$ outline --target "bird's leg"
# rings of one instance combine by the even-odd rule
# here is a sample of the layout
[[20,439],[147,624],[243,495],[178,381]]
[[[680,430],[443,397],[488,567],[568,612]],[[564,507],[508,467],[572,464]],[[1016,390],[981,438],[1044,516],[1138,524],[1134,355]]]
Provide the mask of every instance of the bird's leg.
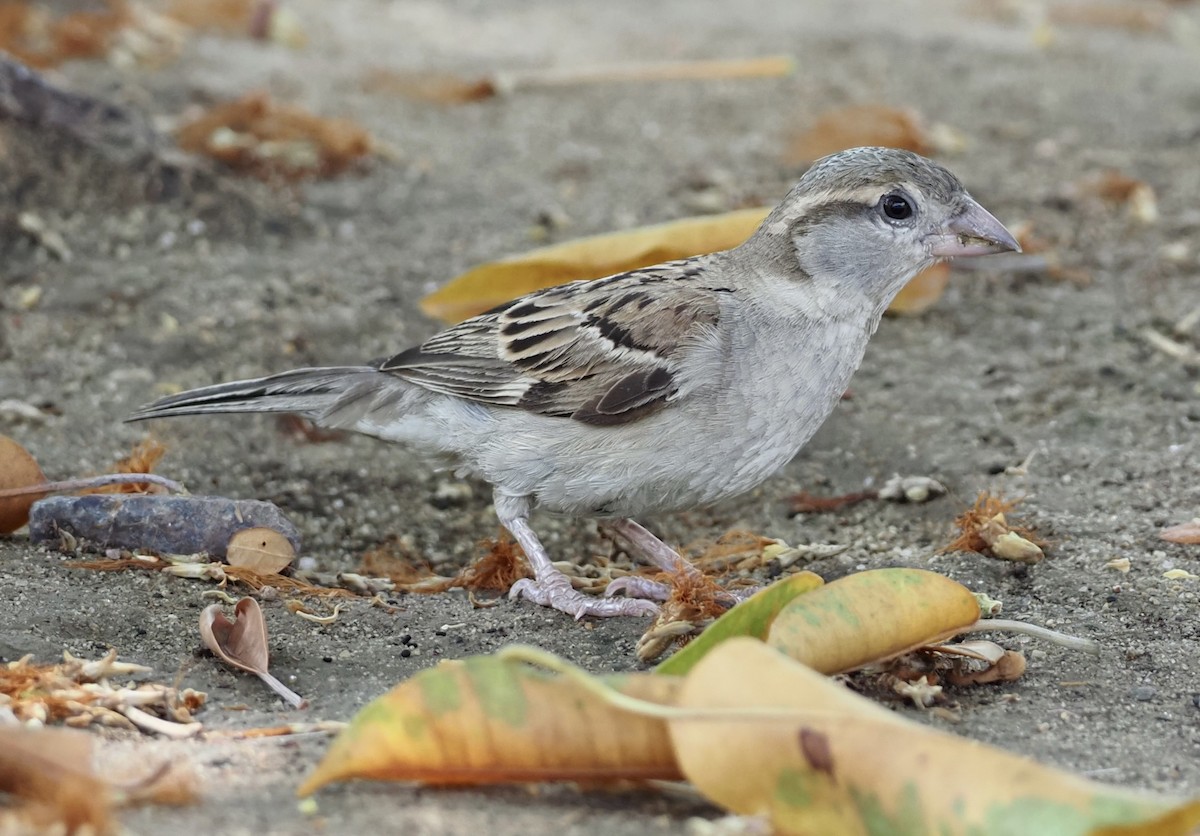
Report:
[[[634,556],[645,560],[665,572],[697,576],[701,574],[699,570],[651,532],[632,519],[619,518],[603,521],[602,525],[627,543]],[[605,596],[612,596],[619,592],[631,597],[665,601],[670,595],[670,586],[650,579],[630,575],[612,581],[605,590]]]
[[553,566],[544,548],[528,523],[530,503],[528,498],[503,494],[498,490],[494,493],[494,506],[501,524],[511,533],[521,547],[534,572],[534,579],[522,579],[513,584],[509,593],[510,598],[524,597],[536,603],[559,610],[579,619],[586,615],[602,617],[623,615],[640,616],[651,616],[657,613],[659,607],[650,601],[631,598],[618,599],[602,598],[586,595],[573,588],[569,579]]
[[[702,576],[701,571],[652,533],[632,519],[621,518],[603,521],[602,525],[625,541],[635,556],[643,559],[665,572],[679,574],[694,578]],[[611,596],[623,591],[626,596],[664,601],[669,597],[671,589],[669,585],[638,576],[626,576],[612,581],[605,590],[605,596]],[[735,592],[728,592],[730,605],[746,596]]]

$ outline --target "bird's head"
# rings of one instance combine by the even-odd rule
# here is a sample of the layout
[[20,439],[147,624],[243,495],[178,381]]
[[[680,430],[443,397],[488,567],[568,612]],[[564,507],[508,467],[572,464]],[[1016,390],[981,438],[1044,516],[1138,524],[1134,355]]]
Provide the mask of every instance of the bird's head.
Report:
[[813,281],[834,282],[885,305],[916,273],[945,257],[969,257],[1021,249],[1004,226],[970,196],[959,180],[943,166],[911,152],[880,147],[861,147],[840,152],[815,162],[778,208],[768,217],[755,237],[774,244],[771,249],[796,259],[803,273]]

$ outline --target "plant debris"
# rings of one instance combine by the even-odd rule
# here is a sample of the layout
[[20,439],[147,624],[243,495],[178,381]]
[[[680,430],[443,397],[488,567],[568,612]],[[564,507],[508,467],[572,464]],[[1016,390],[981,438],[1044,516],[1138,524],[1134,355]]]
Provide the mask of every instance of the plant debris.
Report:
[[399,591],[424,594],[442,593],[454,588],[463,588],[471,592],[483,590],[504,593],[519,579],[531,576],[521,548],[507,536],[481,541],[482,554],[455,576],[449,577],[438,575],[426,566],[420,566],[401,548],[384,546],[367,552],[363,555],[358,571],[365,575],[381,576],[390,580]]
[[[168,449],[150,435],[136,444],[129,455],[115,463],[110,472],[116,474],[150,474]],[[112,484],[81,489],[80,494],[107,493],[160,493],[164,491],[162,486],[154,483],[121,482]]]
[[254,92],[234,101],[215,105],[179,128],[176,135],[180,147],[189,152],[214,158],[235,170],[268,181],[287,181],[331,177],[342,173],[363,160],[374,150],[373,140],[364,128],[350,120],[319,117],[295,106],[274,102],[266,92]]
[[269,673],[269,650],[266,623],[259,606],[253,598],[246,597],[240,600],[235,607],[235,621],[231,621],[222,613],[220,604],[210,605],[201,613],[199,627],[203,643],[225,663],[235,668],[254,674],[293,708],[304,709],[309,703]]
[[789,75],[794,71],[795,61],[786,55],[752,59],[666,62],[494,73],[474,79],[435,73],[405,73],[377,68],[366,75],[362,85],[367,92],[393,94],[431,103],[453,105],[471,103],[521,91],[599,83],[712,80],[778,77]]
[[[0,491],[17,488],[25,488],[44,485],[46,479],[36,460],[26,449],[9,437],[0,434]],[[45,492],[35,492],[24,495],[5,498],[0,496],[0,534],[12,533],[27,523],[32,505],[38,500],[45,496]]]
[[912,110],[876,104],[864,104],[835,109],[822,114],[811,127],[792,141],[785,156],[786,163],[793,165],[811,162],[834,152],[855,146],[872,145],[900,148],[927,156],[935,150],[931,140],[917,113]]
[[140,665],[118,662],[116,649],[97,661],[78,659],[64,652],[64,662],[54,665],[34,664],[30,655],[0,667],[0,727],[6,715],[16,722],[28,724],[62,723],[74,727],[97,725],[148,731],[175,738],[192,736],[202,729],[191,716],[206,700],[205,694],[188,689],[179,692],[175,687],[156,683],[120,686],[110,683],[111,678],[147,673],[152,669]]
[[1159,534],[1161,539],[1170,542],[1182,544],[1200,544],[1200,517],[1185,523],[1163,529]]
[[188,766],[169,761],[162,762],[148,774],[132,782],[117,783],[110,777],[100,777],[93,769],[93,736],[77,731],[64,729],[24,728],[0,725],[0,792],[21,803],[0,808],[0,831],[6,834],[45,833],[95,834],[99,836],[119,832],[111,820],[111,808],[151,803],[177,806],[195,801],[195,780]]
[[265,527],[255,527],[237,531],[231,536],[226,549],[226,559],[230,566],[249,569],[264,575],[277,574],[291,564],[295,557],[295,550],[291,542],[281,533],[273,529]]
[[982,490],[978,496],[974,505],[954,521],[961,533],[957,538],[939,550],[940,554],[955,551],[970,551],[1024,563],[1036,563],[1044,557],[1043,548],[1047,544],[1035,536],[1030,528],[1009,523],[1006,517],[1022,500],[1006,500]]

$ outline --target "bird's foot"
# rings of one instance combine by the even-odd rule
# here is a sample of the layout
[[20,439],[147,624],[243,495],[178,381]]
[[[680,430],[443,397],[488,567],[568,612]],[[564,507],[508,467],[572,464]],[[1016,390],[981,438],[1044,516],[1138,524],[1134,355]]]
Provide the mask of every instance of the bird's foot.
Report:
[[620,616],[655,616],[659,609],[654,602],[637,598],[601,598],[585,595],[572,587],[568,578],[560,573],[538,580],[525,578],[514,583],[509,592],[510,599],[525,598],[538,604],[550,607],[573,616],[577,620],[587,616],[603,617]]
[[671,591],[670,585],[639,576],[629,575],[612,580],[604,591],[604,597],[611,597],[621,592],[628,598],[646,599],[657,601],[665,601],[669,598]]

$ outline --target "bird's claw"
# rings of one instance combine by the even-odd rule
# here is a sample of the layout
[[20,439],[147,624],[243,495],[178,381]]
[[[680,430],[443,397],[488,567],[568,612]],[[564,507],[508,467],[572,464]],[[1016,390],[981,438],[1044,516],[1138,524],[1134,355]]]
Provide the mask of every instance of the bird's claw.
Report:
[[525,598],[535,603],[550,607],[573,616],[577,620],[587,616],[603,617],[620,616],[656,616],[659,610],[658,606],[650,601],[633,598],[602,598],[586,595],[573,588],[566,576],[560,575],[539,580],[523,578],[512,585],[509,594],[510,599]]

